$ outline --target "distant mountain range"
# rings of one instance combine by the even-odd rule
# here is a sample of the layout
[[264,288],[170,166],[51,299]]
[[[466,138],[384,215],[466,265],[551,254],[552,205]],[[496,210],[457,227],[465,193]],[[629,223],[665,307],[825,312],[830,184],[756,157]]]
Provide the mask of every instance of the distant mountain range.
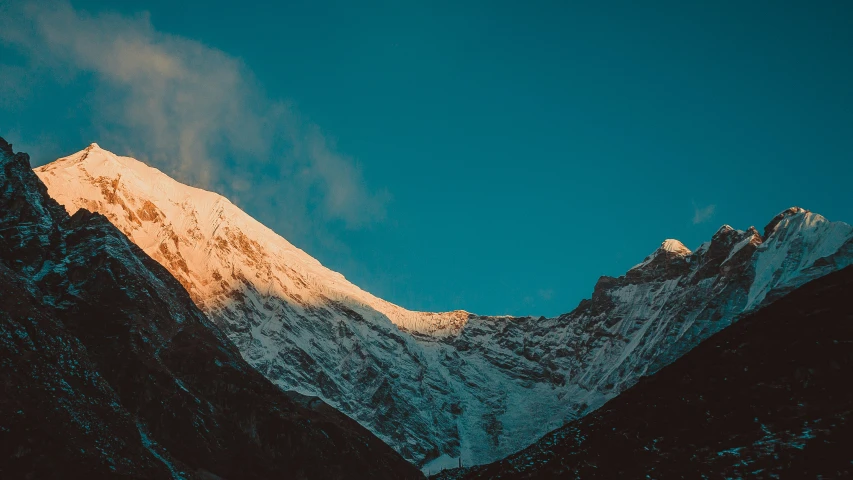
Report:
[[694,251],[671,239],[623,276],[600,278],[591,297],[571,312],[557,317],[484,317],[461,311],[434,313],[408,311],[361,290],[255,220],[221,196],[178,183],[161,172],[131,158],[117,156],[93,144],[81,151],[35,170],[51,194],[71,215],[82,209],[100,213],[177,279],[195,303],[239,350],[245,360],[280,388],[319,397],[365,426],[410,461],[428,472],[445,467],[490,463],[525,448],[550,431],[584,417],[640,380],[668,365],[711,336],[810,281],[853,264],[853,228],[797,207],[782,211],[761,230],[724,227]]
[[198,309],[180,283],[100,214],[77,209],[72,217],[47,194],[47,190],[31,168],[27,154],[14,154],[10,145],[0,138],[0,387],[0,478],[169,478],[174,479],[301,478],[423,478],[420,472],[362,426],[315,398],[280,390],[248,364],[231,341]]

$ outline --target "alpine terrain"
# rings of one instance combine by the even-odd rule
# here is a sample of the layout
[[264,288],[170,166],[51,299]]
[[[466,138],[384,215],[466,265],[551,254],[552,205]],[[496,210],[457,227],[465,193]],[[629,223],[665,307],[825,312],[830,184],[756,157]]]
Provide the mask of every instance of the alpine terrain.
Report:
[[645,478],[849,478],[853,473],[853,391],[848,384],[853,372],[853,266],[811,282],[700,344],[693,350],[587,416],[551,432],[535,444],[506,459],[490,465],[444,471],[436,477],[443,479],[501,479],[574,478],[591,479]]
[[238,348],[244,359],[279,387],[319,397],[359,422],[426,472],[449,466],[481,464],[497,460],[526,447],[549,431],[582,417],[692,349],[702,341],[807,282],[853,264],[853,227],[796,207],[781,212],[762,230],[724,227],[693,252],[676,240],[669,240],[620,278],[601,277],[591,296],[571,312],[554,318],[480,316],[461,311],[434,313],[408,311],[361,290],[255,220],[220,195],[181,184],[157,170],[131,158],[117,156],[93,144],[81,151],[35,170],[51,194],[72,215],[82,208],[104,215],[131,240],[179,280],[193,300]]
[[315,398],[283,392],[244,361],[236,347],[196,306],[178,282],[101,215],[78,208],[72,217],[47,194],[47,190],[31,168],[27,154],[13,153],[11,145],[0,139],[0,389],[0,478],[160,478],[185,479],[256,478],[422,478],[420,472],[362,426]]

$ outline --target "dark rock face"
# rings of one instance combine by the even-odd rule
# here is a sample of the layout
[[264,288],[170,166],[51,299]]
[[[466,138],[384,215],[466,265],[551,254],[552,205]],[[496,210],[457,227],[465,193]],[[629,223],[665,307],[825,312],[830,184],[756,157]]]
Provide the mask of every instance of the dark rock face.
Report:
[[539,442],[499,462],[470,469],[443,472],[438,478],[840,478],[853,475],[853,394],[849,382],[853,372],[853,266],[811,282],[708,339],[687,354],[588,415],[546,435]]
[[421,478],[420,472],[360,425],[317,399],[280,391],[242,359],[234,345],[200,312],[181,285],[165,269],[135,246],[104,217],[81,209],[71,218],[51,197],[31,169],[26,154],[13,154],[11,146],[0,138],[0,386],[0,478],[48,478],[72,475],[90,478],[118,475],[140,478]]

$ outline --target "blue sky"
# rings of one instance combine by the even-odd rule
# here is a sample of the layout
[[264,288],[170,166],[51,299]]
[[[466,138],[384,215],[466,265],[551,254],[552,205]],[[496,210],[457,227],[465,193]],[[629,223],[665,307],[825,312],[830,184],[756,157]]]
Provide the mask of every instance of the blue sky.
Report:
[[694,249],[721,225],[760,228],[777,212],[796,204],[836,220],[853,221],[853,2],[709,2],[659,2],[641,7],[629,2],[363,2],[289,2],[273,7],[221,1],[85,1],[28,4],[0,0],[0,85],[0,134],[31,155],[36,166],[96,142],[118,154],[134,154],[181,180],[221,192],[300,247],[367,290],[407,308],[429,310],[463,309],[485,314],[556,314],[568,311],[590,293],[599,275],[620,275],[670,237]]

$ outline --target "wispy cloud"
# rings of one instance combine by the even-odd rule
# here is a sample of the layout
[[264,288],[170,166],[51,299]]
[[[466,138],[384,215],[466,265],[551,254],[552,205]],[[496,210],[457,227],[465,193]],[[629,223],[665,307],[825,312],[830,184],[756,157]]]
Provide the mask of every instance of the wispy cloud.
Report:
[[553,298],[554,294],[554,290],[550,288],[546,288],[548,289],[542,289],[538,290],[537,294],[541,299],[546,300],[550,300]]
[[[282,223],[284,230],[305,230],[319,221],[341,222],[352,229],[384,218],[388,194],[370,190],[356,161],[338,151],[320,127],[302,118],[286,100],[268,98],[241,60],[193,40],[156,30],[147,14],[129,16],[112,13],[90,14],[75,9],[67,2],[39,2],[0,7],[0,42],[14,47],[29,59],[30,74],[91,76],[96,89],[88,101],[100,137],[92,140],[120,154],[130,154],[151,163],[186,182],[218,191]],[[25,85],[16,85],[16,92],[26,93]]]
[[711,219],[714,215],[716,206],[713,204],[701,207],[694,202],[693,203],[694,212],[693,219],[693,224],[700,224],[705,222]]

